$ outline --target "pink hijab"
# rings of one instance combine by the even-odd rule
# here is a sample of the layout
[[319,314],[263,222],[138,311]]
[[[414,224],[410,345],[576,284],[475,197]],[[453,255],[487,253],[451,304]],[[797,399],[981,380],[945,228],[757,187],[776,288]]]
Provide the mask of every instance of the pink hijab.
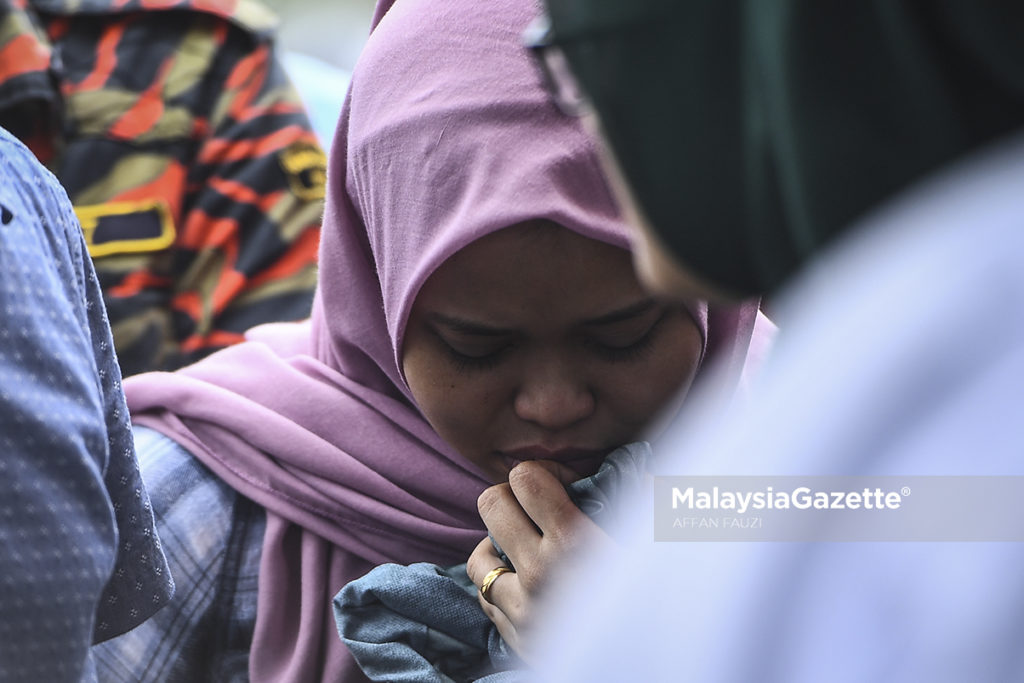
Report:
[[[320,256],[320,282],[310,322],[256,327],[245,342],[176,373],[153,373],[126,380],[125,387],[134,421],[157,429],[178,441],[232,487],[267,510],[250,675],[253,681],[304,681],[361,678],[335,631],[330,599],[347,582],[383,562],[461,563],[484,534],[475,500],[488,483],[480,471],[445,444],[421,416],[399,369],[405,321],[422,282],[449,256],[483,235],[529,219],[549,219],[584,235],[626,248],[629,241],[599,169],[594,149],[576,120],[564,117],[551,105],[520,42],[520,33],[537,12],[530,0],[401,0],[377,22],[355,71],[330,156],[327,199]],[[697,312],[711,353],[740,370],[746,357],[757,306]]]

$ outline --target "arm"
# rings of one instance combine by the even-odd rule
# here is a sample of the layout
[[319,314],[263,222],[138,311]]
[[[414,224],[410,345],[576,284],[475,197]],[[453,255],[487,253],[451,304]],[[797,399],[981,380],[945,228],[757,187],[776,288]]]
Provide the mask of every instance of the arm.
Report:
[[176,247],[176,273],[171,302],[180,351],[172,366],[189,362],[241,339],[245,329],[260,323],[303,319],[309,314],[316,277],[316,262],[324,187],[325,159],[298,97],[275,56],[272,44],[231,28],[211,70],[217,77],[210,87],[213,106],[209,118],[209,135],[203,139],[188,174],[187,195]]
[[87,650],[93,641],[96,606],[114,565],[117,539],[112,504],[102,479],[110,457],[105,414],[87,312],[102,304],[87,297],[92,270],[69,203],[53,177],[43,171],[20,145],[0,132],[0,337],[0,506],[0,680],[79,681],[91,668]]

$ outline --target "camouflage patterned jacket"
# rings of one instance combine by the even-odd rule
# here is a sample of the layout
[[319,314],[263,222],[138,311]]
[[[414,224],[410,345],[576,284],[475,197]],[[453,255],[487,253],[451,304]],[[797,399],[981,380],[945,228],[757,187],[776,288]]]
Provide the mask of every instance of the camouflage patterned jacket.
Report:
[[302,319],[308,315],[315,285],[315,265],[324,190],[324,158],[298,97],[274,55],[271,39],[275,18],[254,0],[0,0],[0,124],[18,135],[59,178],[73,201],[99,275],[123,374],[178,367],[241,339],[245,329],[262,322]]

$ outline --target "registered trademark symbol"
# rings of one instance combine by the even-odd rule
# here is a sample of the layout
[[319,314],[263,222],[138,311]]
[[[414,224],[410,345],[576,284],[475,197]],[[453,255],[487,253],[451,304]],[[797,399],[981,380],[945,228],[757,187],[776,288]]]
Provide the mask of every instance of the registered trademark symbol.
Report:
[[910,487],[905,486],[901,488],[901,492],[902,496],[908,496],[912,493]]

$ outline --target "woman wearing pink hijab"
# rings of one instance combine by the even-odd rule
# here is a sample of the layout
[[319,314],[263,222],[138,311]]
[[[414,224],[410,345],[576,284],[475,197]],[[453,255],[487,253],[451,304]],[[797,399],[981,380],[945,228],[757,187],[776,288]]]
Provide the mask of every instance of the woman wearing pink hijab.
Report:
[[593,473],[608,452],[641,436],[648,421],[675,401],[712,357],[730,369],[737,383],[768,329],[755,304],[720,311],[697,302],[684,307],[650,298],[632,275],[627,227],[618,215],[586,132],[553,108],[518,38],[537,10],[529,0],[470,1],[401,0],[380,10],[352,81],[331,152],[317,294],[311,321],[254,328],[245,342],[176,373],[143,374],[125,383],[145,479],[177,588],[176,600],[139,628],[99,650],[101,680],[334,681],[363,679],[335,630],[330,598],[343,586],[381,563],[463,563],[485,535],[476,498],[522,460],[550,459],[580,476]]

